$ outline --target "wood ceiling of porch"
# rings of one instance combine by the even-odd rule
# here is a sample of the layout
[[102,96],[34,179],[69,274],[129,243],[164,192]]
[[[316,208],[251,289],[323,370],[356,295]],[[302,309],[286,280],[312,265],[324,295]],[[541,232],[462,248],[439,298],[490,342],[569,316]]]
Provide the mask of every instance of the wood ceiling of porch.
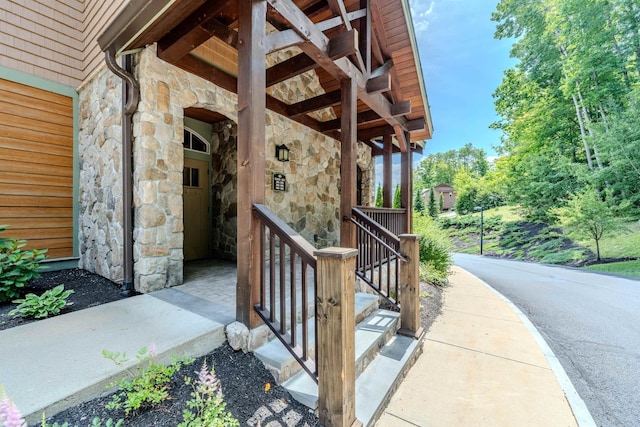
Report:
[[[338,52],[336,60],[348,49],[349,59],[364,77],[371,97],[382,96],[381,104],[390,106],[391,114],[383,118],[371,108],[371,102],[358,101],[358,139],[370,145],[374,155],[382,154],[380,140],[385,134],[400,135],[394,146],[394,151],[403,151],[407,144],[402,140],[407,134],[414,150],[421,151],[424,140],[431,138],[432,127],[418,58],[414,54],[411,29],[408,25],[402,0],[370,0],[371,32],[367,38],[366,18],[360,19],[367,6],[367,0],[270,0],[271,5],[268,9],[267,21],[280,32],[280,40],[300,40],[300,36],[291,31],[292,24],[275,10],[276,2],[303,14],[300,21],[305,23],[306,17],[317,26],[330,41],[329,54],[334,40],[333,49]],[[216,37],[235,48],[237,43],[238,0],[176,0],[154,21],[132,41],[118,48],[126,51],[158,42],[158,57],[213,82],[226,89],[237,93],[237,77],[188,53],[212,37]],[[307,114],[330,106],[340,118],[340,83],[332,73],[321,67],[305,53],[301,53],[267,69],[267,87],[279,83],[311,69],[315,70],[326,94],[291,105],[267,94],[267,108],[335,138],[339,138],[340,120],[320,121]],[[371,65],[367,66],[367,49],[357,47],[369,45]],[[361,30],[353,44],[354,32],[348,32],[351,28]],[[135,20],[130,21],[119,25],[135,25]],[[113,25],[118,25],[118,16]],[[351,14],[350,19],[343,19]]]

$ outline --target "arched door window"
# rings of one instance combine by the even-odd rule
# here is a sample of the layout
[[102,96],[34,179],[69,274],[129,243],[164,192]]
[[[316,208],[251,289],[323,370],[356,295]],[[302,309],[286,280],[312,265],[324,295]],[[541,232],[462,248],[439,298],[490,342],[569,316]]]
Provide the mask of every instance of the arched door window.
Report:
[[184,149],[192,151],[205,153],[209,154],[210,150],[210,145],[205,139],[189,128],[185,127],[184,130],[184,136],[183,143]]

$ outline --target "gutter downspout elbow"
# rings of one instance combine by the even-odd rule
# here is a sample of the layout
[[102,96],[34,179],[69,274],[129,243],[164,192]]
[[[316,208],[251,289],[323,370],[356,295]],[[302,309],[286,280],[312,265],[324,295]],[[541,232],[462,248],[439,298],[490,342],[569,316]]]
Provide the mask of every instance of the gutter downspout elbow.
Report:
[[105,61],[108,69],[123,80],[122,105],[122,130],[123,204],[123,219],[122,223],[123,233],[123,281],[120,293],[124,297],[132,296],[134,292],[133,279],[133,228],[132,175],[133,171],[132,152],[132,117],[138,107],[140,92],[139,84],[132,73],[134,60],[131,55],[123,56],[123,68],[117,64],[114,50],[106,50],[105,55]]

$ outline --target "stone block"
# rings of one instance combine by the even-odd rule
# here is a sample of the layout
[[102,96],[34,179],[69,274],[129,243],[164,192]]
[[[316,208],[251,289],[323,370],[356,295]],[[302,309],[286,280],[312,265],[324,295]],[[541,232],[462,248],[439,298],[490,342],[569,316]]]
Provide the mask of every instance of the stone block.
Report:
[[250,333],[248,328],[240,322],[235,322],[226,326],[226,331],[227,340],[232,348],[236,351],[241,350],[245,353],[249,350],[249,337]]

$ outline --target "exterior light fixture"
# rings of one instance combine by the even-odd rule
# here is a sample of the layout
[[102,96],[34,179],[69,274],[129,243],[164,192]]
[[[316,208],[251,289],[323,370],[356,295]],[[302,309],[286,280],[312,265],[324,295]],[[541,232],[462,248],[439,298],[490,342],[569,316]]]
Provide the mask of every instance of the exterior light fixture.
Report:
[[275,156],[279,161],[284,162],[288,162],[289,160],[289,152],[290,150],[283,144],[281,145],[277,145],[275,148]]

